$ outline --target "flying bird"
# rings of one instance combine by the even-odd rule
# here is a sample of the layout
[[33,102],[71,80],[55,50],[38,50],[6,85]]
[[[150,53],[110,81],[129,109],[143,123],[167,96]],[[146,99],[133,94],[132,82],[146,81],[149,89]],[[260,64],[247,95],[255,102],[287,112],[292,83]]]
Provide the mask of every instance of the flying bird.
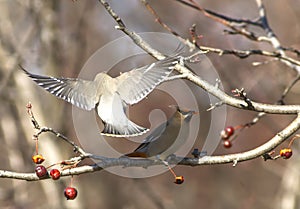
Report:
[[50,76],[46,76],[33,74],[30,73],[22,67],[21,67],[30,78],[40,86],[52,94],[80,108],[87,110],[95,109],[104,124],[104,128],[101,133],[103,135],[117,137],[130,137],[144,134],[150,129],[140,126],[129,120],[126,114],[126,108],[130,105],[134,105],[146,97],[150,93],[160,84],[165,81],[179,62],[179,56],[173,56],[136,69],[133,69],[114,78],[103,72],[97,74],[93,81],[71,78],[58,78]]
[[192,116],[199,113],[191,110],[187,110],[181,109],[176,105],[176,111],[167,121],[156,128],[134,151],[125,155],[125,156],[130,157],[136,157],[154,159],[159,159],[164,161],[167,157],[176,152],[186,141],[189,135],[190,128],[190,123]]

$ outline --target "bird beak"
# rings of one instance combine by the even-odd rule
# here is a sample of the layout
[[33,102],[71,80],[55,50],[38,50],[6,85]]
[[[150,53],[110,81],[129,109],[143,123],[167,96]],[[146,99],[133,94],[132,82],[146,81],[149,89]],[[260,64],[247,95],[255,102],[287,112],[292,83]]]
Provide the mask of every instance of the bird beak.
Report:
[[188,109],[184,108],[179,108],[179,106],[177,105],[170,105],[167,107],[174,108],[179,111],[182,111],[187,112],[191,111],[193,115],[199,115],[200,113],[201,112],[192,111]]

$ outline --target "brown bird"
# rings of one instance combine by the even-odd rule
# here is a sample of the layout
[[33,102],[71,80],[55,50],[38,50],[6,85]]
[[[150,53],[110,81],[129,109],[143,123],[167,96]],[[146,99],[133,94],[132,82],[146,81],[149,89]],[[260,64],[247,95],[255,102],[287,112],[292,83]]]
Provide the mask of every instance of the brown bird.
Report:
[[144,140],[142,144],[131,153],[126,154],[125,156],[130,157],[136,157],[165,160],[169,156],[177,151],[186,141],[189,135],[189,131],[190,123],[192,116],[199,113],[194,111],[181,109],[176,105],[176,112],[164,123],[159,126]]

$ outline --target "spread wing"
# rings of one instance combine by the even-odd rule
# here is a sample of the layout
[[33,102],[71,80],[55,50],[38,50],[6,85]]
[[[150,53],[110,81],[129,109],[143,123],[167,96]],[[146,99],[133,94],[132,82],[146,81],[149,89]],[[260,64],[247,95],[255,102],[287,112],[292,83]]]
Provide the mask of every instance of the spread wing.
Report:
[[94,109],[98,101],[97,94],[97,83],[92,81],[88,81],[80,79],[64,78],[58,78],[38,75],[30,73],[23,68],[22,68],[25,73],[35,82],[40,86],[52,94],[66,101],[71,103],[76,106],[83,109],[88,110]]
[[133,104],[137,103],[148,95],[156,87],[161,83],[168,77],[175,67],[178,62],[178,57],[168,57],[163,60],[155,62],[149,65],[136,69],[130,71],[123,74],[116,78],[118,85],[117,91],[122,99],[128,104]]

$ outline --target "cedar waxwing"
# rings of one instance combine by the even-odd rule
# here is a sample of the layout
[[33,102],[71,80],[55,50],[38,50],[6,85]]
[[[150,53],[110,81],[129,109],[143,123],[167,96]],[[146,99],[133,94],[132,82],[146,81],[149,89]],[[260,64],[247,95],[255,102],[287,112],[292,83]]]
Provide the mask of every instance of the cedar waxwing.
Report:
[[104,128],[101,134],[109,136],[120,137],[127,137],[140,135],[149,130],[136,124],[128,119],[125,112],[128,105],[132,105],[142,100],[160,84],[166,80],[175,67],[175,65],[179,63],[179,56],[172,57],[168,57],[164,59],[142,67],[121,74],[120,76],[113,78],[103,72],[96,75],[94,81],[90,81],[81,79],[67,78],[57,78],[32,74],[22,68],[28,76],[40,86],[52,94],[78,107],[86,110],[90,110],[95,108],[99,116],[104,124]]
[[186,141],[189,135],[189,131],[190,123],[192,116],[199,113],[194,111],[181,109],[176,105],[176,112],[164,123],[159,126],[144,140],[142,144],[131,153],[124,155],[130,157],[136,157],[157,159],[157,158],[164,161],[167,157],[176,152]]

